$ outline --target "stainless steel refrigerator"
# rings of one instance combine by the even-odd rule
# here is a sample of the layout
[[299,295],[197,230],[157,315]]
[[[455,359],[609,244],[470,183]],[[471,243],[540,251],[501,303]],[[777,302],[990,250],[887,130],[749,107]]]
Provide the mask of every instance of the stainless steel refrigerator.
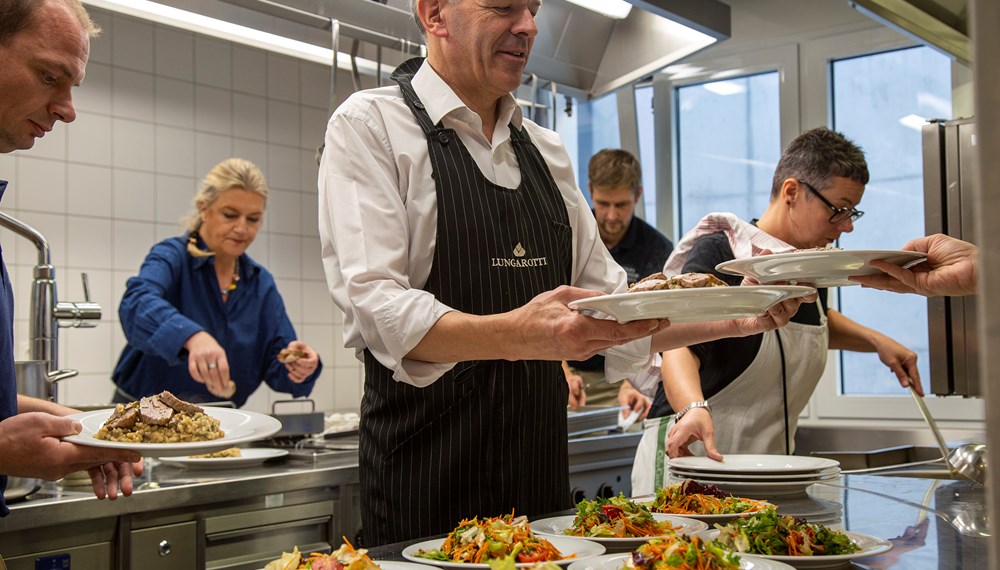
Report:
[[[974,175],[976,146],[976,128],[973,118],[932,122],[922,127],[923,165],[925,197],[925,227],[927,234],[942,233],[974,243],[976,242],[973,209],[977,203]],[[928,319],[930,354],[931,390],[935,395],[982,396],[978,358],[978,336],[976,321],[976,296],[961,297],[940,297],[928,299]]]

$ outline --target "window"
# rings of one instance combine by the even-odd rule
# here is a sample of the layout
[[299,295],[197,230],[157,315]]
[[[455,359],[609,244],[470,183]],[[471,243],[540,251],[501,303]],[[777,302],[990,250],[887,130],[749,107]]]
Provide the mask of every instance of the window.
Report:
[[[908,240],[924,234],[922,159],[920,127],[927,118],[951,118],[951,72],[949,59],[928,47],[916,47],[832,61],[831,67],[832,103],[832,127],[848,136],[865,150],[871,176],[860,208],[866,212],[853,233],[842,235],[839,246],[851,249],[897,249]],[[840,288],[840,310],[849,318],[889,336],[917,353],[921,377],[929,380],[926,300],[920,297],[853,288]],[[898,381],[879,360],[877,354],[841,351],[843,394],[900,394]]]
[[779,82],[778,71],[678,87],[675,94],[678,139],[679,235],[691,229],[705,215],[714,211],[728,211],[748,220],[758,217],[768,205],[773,172],[781,153],[779,114]]
[[[614,92],[593,100],[585,101],[574,98],[560,110],[556,124],[556,130],[563,140],[577,171],[577,182],[590,204],[590,196],[587,190],[589,160],[597,152],[605,148],[620,148],[621,144],[616,93]],[[571,109],[569,116],[564,110]]]
[[656,153],[653,108],[653,98],[654,90],[651,84],[637,86],[634,91],[636,110],[636,118],[638,137],[639,158],[642,170],[644,220],[655,228],[657,224],[656,216],[657,212],[656,201],[657,197],[656,168],[658,154]]

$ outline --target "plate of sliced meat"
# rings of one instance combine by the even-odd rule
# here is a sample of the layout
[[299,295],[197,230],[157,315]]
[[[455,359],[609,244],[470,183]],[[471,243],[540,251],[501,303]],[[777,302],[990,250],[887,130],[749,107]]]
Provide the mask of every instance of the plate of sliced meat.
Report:
[[266,438],[280,430],[282,424],[272,416],[250,411],[200,406],[179,400],[167,391],[127,404],[119,404],[113,409],[96,410],[74,414],[69,417],[80,422],[83,427],[81,433],[63,438],[62,440],[81,445],[134,450],[147,457],[173,457],[207,453],[233,447],[239,444]]
[[813,287],[797,286],[755,286],[729,287],[713,275],[688,273],[667,278],[661,274],[652,275],[630,287],[629,292],[588,298],[570,302],[567,306],[595,316],[608,315],[622,323],[645,319],[669,319],[671,323],[684,323],[736,319],[760,315],[773,305],[784,300],[811,294],[816,291]]

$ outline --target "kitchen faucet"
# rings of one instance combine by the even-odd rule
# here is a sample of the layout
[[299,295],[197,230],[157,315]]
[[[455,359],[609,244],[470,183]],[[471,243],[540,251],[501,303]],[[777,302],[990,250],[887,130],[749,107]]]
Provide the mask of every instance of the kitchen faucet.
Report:
[[99,304],[91,302],[87,273],[82,274],[85,302],[58,302],[55,278],[55,269],[52,264],[48,242],[39,231],[19,220],[0,211],[0,226],[5,228],[31,241],[38,249],[38,260],[34,270],[29,311],[30,315],[29,331],[31,360],[44,362],[49,387],[56,381],[78,375],[77,370],[58,370],[58,328],[63,327],[95,327],[100,319],[102,310]]

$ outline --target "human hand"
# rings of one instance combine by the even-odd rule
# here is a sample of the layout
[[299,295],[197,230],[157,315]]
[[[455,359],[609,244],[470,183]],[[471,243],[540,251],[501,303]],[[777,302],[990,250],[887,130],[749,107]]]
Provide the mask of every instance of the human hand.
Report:
[[99,500],[106,498],[113,500],[117,499],[119,489],[124,497],[132,496],[133,488],[133,476],[137,477],[141,475],[144,467],[142,458],[137,462],[133,463],[127,462],[110,462],[88,469],[94,493]]
[[[25,412],[0,422],[0,472],[10,476],[41,478],[47,480],[56,480],[76,471],[88,471],[109,464],[115,467],[114,483],[106,478],[102,490],[106,489],[106,494],[98,491],[97,481],[93,482],[95,494],[99,499],[116,497],[119,489],[126,497],[132,493],[131,476],[121,474],[126,470],[139,475],[142,469],[141,457],[133,451],[75,445],[59,438],[80,433],[83,427],[72,419],[41,412]],[[96,473],[90,473],[93,481]]]
[[563,369],[569,391],[568,398],[568,407],[573,410],[578,410],[581,406],[585,405],[586,400],[586,396],[583,379],[580,375],[573,373],[569,368],[565,361],[563,361]]
[[520,336],[516,352],[508,360],[585,360],[604,350],[648,336],[666,328],[670,323],[665,320],[641,320],[624,324],[611,320],[599,319],[584,315],[566,306],[571,301],[599,296],[603,293],[568,286],[561,286],[557,289],[539,294],[523,306],[508,313],[512,329]]
[[920,252],[927,255],[927,261],[907,269],[882,261],[870,261],[870,265],[885,273],[881,275],[850,277],[864,287],[874,288],[903,293],[914,293],[926,296],[947,295],[964,295],[975,294],[977,287],[978,249],[975,245],[941,234],[936,234],[912,240],[903,246],[903,250]]
[[646,419],[650,411],[652,400],[633,387],[625,380],[618,394],[618,404],[629,407],[632,414],[639,414],[634,421],[640,421]]
[[688,446],[699,440],[703,442],[708,457],[717,461],[722,461],[723,457],[716,447],[714,435],[714,427],[710,413],[706,408],[693,408],[686,413],[681,420],[673,425],[668,432],[667,449],[668,456],[672,458],[693,455]]
[[215,396],[227,399],[233,395],[235,386],[230,377],[230,370],[225,351],[211,335],[204,331],[199,331],[187,339],[183,346],[188,352],[188,370],[194,380],[205,385],[209,392]]
[[880,360],[895,374],[901,386],[906,387],[911,384],[920,396],[924,395],[921,384],[917,362],[917,356],[914,352],[892,339],[883,335],[877,335],[873,341]]
[[294,350],[303,353],[304,355],[294,360],[285,362],[285,366],[289,373],[289,378],[296,383],[301,383],[307,379],[316,369],[319,363],[319,356],[311,347],[304,342],[299,340],[295,340],[290,342],[286,348],[289,350]]
[[815,302],[817,296],[815,292],[806,296],[789,299],[773,305],[763,314],[758,316],[735,320],[738,334],[742,336],[747,336],[777,329],[785,326],[796,313],[801,304]]

